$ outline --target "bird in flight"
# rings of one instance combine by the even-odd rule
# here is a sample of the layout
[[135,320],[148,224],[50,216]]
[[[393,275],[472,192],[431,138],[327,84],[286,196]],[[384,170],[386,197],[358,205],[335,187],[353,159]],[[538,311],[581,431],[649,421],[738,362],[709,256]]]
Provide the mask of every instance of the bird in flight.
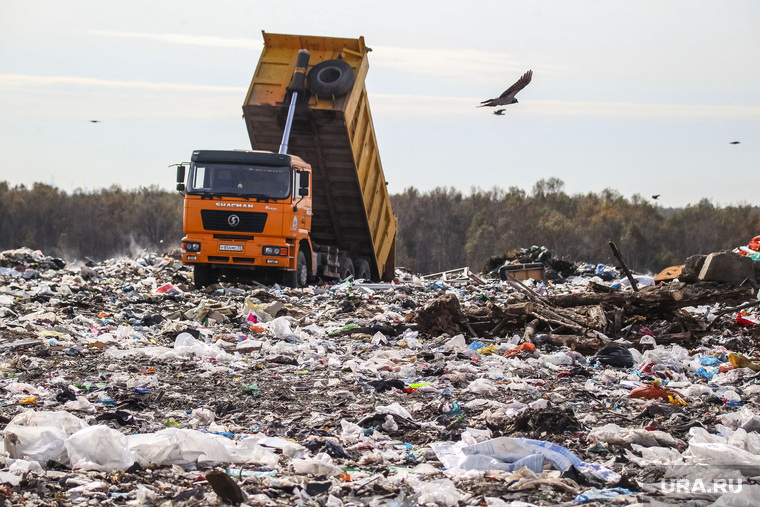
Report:
[[656,194],[658,195],[652,195],[652,199],[656,199],[655,200],[659,198],[661,194]]
[[101,121],[99,120],[90,120],[90,122],[94,123],[98,123]]
[[740,144],[740,141],[733,141],[731,142],[729,143],[731,144]]
[[493,112],[494,115],[504,115],[506,109],[499,109]]
[[478,107],[507,105],[519,102],[515,97],[517,93],[530,83],[532,76],[532,70],[529,70],[511,86],[498,97],[482,101],[480,106],[476,106]]

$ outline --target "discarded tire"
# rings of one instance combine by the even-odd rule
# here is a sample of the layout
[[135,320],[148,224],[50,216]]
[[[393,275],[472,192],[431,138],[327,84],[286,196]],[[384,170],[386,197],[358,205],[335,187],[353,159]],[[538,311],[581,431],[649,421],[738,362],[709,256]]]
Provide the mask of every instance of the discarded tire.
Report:
[[349,64],[342,60],[326,60],[314,66],[307,76],[307,84],[310,91],[318,95],[342,95],[350,91],[353,86],[355,78],[353,70]]

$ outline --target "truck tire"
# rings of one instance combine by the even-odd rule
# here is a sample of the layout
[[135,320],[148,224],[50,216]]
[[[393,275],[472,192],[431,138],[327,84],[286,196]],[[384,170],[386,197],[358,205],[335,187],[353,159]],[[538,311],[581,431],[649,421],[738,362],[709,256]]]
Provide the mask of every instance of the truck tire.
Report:
[[352,89],[355,78],[353,70],[349,64],[342,60],[333,59],[324,61],[314,66],[309,72],[307,79],[307,84],[310,91],[317,95],[333,95],[337,96],[345,94]]
[[353,263],[350,258],[346,257],[341,260],[339,269],[339,273],[341,280],[346,280],[349,276],[353,276],[355,272]]
[[299,251],[297,259],[297,266],[295,271],[288,271],[284,272],[284,285],[288,287],[295,288],[304,286],[307,284],[308,276],[308,270],[304,253]]
[[210,264],[195,263],[193,270],[194,285],[196,289],[201,289],[209,285],[211,285],[217,282],[217,278],[215,277]]
[[369,264],[365,259],[358,259],[355,264],[356,270],[356,279],[362,279],[366,281],[371,281],[371,273],[370,269]]

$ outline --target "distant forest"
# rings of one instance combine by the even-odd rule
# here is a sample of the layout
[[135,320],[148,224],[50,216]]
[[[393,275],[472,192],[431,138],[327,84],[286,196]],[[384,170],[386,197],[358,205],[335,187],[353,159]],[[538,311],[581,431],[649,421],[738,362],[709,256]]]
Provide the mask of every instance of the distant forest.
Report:
[[[396,263],[417,273],[430,273],[466,267],[479,272],[491,257],[503,256],[534,245],[547,247],[554,257],[566,261],[616,264],[608,244],[615,241],[631,268],[639,272],[657,272],[669,266],[683,263],[689,255],[732,249],[747,244],[750,239],[760,234],[760,208],[747,204],[716,207],[707,198],[685,208],[665,209],[655,205],[656,201],[635,195],[629,199],[610,189],[597,193],[567,195],[562,180],[551,178],[538,181],[529,193],[518,188],[484,190],[474,189],[467,194],[452,188],[438,188],[424,192],[411,188],[391,197],[398,224]],[[0,182],[0,250],[28,247],[70,262],[88,259],[97,261],[123,255],[134,255],[142,250],[163,254],[177,248],[182,237],[182,195],[154,187],[126,190],[115,186],[102,190],[65,192],[46,184],[36,183],[30,188]]]

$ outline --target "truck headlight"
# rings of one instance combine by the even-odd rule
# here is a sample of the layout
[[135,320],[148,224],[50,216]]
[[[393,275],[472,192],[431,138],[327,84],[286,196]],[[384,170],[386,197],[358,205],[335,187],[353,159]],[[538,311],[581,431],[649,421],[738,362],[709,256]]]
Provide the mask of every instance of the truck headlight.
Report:
[[201,248],[201,244],[198,242],[185,242],[184,241],[183,246],[184,251],[189,252],[200,252]]
[[271,246],[262,246],[262,254],[265,256],[287,256],[288,249],[287,247]]

